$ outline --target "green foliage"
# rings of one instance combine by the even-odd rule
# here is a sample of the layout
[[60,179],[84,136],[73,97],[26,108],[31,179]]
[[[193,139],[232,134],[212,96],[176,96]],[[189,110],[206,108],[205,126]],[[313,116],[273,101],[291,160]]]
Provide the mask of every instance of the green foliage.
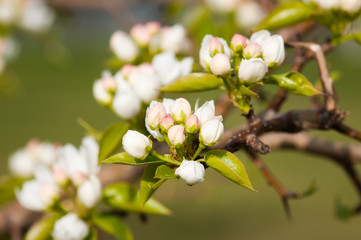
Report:
[[317,184],[316,186],[316,181],[311,181],[310,185],[308,187],[302,194],[302,196],[306,197],[309,196],[313,195],[318,189]]
[[152,155],[149,155],[144,159],[143,160],[131,157],[126,152],[122,152],[102,161],[102,163],[121,164],[138,166],[141,165],[143,165],[151,163],[160,163],[164,161]]
[[210,150],[205,156],[205,160],[207,165],[215,170],[233,182],[253,191],[256,191],[252,186],[247,174],[246,170],[241,162],[236,156],[229,152],[224,150]]
[[165,179],[156,179],[155,176],[158,167],[163,166],[165,166],[158,163],[153,163],[155,164],[149,164],[145,169],[141,179],[140,185],[139,196],[141,205],[144,205],[153,194],[160,185],[165,182]]
[[98,157],[100,161],[105,159],[115,153],[121,146],[122,142],[122,138],[129,128],[129,125],[124,123],[115,123],[104,130],[100,137],[99,146],[99,155]]
[[335,214],[337,218],[343,221],[346,221],[350,219],[354,215],[353,211],[350,207],[346,205],[338,198],[335,201]]
[[175,170],[173,170],[167,166],[165,165],[161,165],[156,169],[155,176],[153,177],[160,179],[167,179],[174,178],[176,177],[174,171]]
[[212,74],[208,73],[192,73],[190,74],[185,76],[178,79],[170,85],[167,86],[162,88],[161,91],[166,92],[196,92],[209,90],[216,89],[222,86],[224,84],[223,83],[222,79]]
[[95,225],[104,231],[122,240],[132,240],[134,239],[132,234],[130,230],[129,229],[120,218],[114,215],[110,214],[99,214],[101,215],[96,215],[93,217],[93,221]]
[[5,204],[15,199],[15,196],[14,189],[20,188],[20,187],[25,180],[26,179],[22,179],[10,176],[4,176],[0,177],[0,197],[1,195],[0,202],[0,206]]
[[45,240],[49,239],[54,225],[57,220],[61,217],[59,214],[53,214],[45,217],[32,225],[29,230],[28,230],[24,239],[27,240]]
[[296,72],[289,72],[284,74],[278,75],[272,75],[263,79],[263,82],[267,84],[274,84],[284,89],[293,94],[299,95],[310,96],[321,93],[308,81],[308,80],[305,76],[300,73]]
[[138,191],[134,186],[124,183],[116,183],[106,187],[103,192],[103,199],[106,204],[114,208],[128,212],[147,214],[169,215],[171,213],[170,210],[154,199],[150,198],[144,205],[141,204]]

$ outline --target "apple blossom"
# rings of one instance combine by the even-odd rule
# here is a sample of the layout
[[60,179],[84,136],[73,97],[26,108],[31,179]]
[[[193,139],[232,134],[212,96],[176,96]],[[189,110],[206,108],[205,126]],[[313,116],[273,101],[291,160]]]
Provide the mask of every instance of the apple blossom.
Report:
[[211,146],[215,144],[220,139],[223,134],[224,130],[224,127],[222,122],[220,118],[216,117],[215,117],[208,120],[203,124],[202,124],[200,132],[200,142],[207,146]]
[[129,36],[129,35],[124,32],[120,31],[115,31],[112,35],[110,39],[110,48],[119,59],[126,62],[131,62],[136,59],[139,53],[139,50],[137,46],[134,42]]
[[135,158],[139,158],[141,159],[146,157],[150,151],[152,147],[152,142],[144,135],[136,131],[130,130],[128,130],[126,134],[123,136],[123,140],[122,141],[124,150],[131,156]]
[[242,60],[239,67],[238,76],[240,80],[245,81],[251,83],[256,82],[262,79],[268,71],[268,69],[267,65],[262,59],[258,58],[252,58],[248,60],[246,59],[242,59]]
[[170,142],[172,145],[173,146],[177,147],[181,146],[184,142],[185,141],[184,126],[180,125],[173,125],[168,131],[168,138]]
[[180,98],[176,99],[171,109],[172,116],[176,122],[184,122],[186,119],[191,113],[191,106],[189,102],[185,99],[183,98]]
[[74,213],[69,213],[57,220],[54,225],[53,230],[51,234],[54,239],[55,240],[82,240],[88,235],[89,231],[89,226],[81,219]]
[[231,70],[231,65],[230,60],[228,56],[222,53],[217,53],[212,59],[210,63],[210,69],[213,74],[218,75],[224,76],[225,75]]
[[188,160],[183,160],[180,166],[176,169],[175,173],[176,175],[181,177],[187,184],[191,186],[204,181],[205,170],[204,166],[200,163],[196,161]]
[[146,120],[150,128],[154,130],[158,128],[160,123],[161,123],[162,118],[166,115],[166,111],[164,105],[160,103],[156,103],[158,104],[154,104],[147,113],[146,116]]
[[96,203],[100,200],[101,196],[101,183],[99,179],[96,175],[91,175],[89,178],[80,185],[77,191],[77,195],[79,199],[86,208],[90,208],[94,207]]

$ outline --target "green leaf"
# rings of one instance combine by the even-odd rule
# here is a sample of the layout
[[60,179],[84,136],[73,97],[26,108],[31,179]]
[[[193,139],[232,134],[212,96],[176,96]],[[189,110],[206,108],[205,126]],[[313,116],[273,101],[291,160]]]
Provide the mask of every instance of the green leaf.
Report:
[[311,96],[316,94],[320,94],[320,92],[316,89],[314,87],[308,80],[305,76],[300,73],[296,72],[290,72],[280,75],[272,75],[263,79],[263,82],[269,84],[274,84],[284,89],[293,94],[308,96]]
[[250,88],[243,85],[241,85],[237,92],[241,95],[243,96],[258,97],[259,97],[257,93],[253,92]]
[[48,216],[47,216],[37,222],[33,224],[27,232],[24,239],[27,240],[45,240],[49,239],[55,223],[55,222],[62,216],[58,214],[53,214]]
[[[145,169],[140,182],[140,188],[139,192],[140,204],[144,205],[157,189],[165,180],[163,179],[160,180],[155,178],[156,171],[160,165],[159,163],[154,163],[156,164],[149,164]],[[156,187],[153,186],[156,185]]]
[[103,214],[99,215],[95,215],[93,218],[94,224],[104,231],[122,240],[132,240],[134,239],[132,234],[130,230],[129,229],[120,218],[114,215],[110,214]]
[[124,183],[116,183],[106,187],[103,192],[103,199],[105,203],[114,208],[128,212],[148,214],[169,215],[171,214],[170,210],[164,206],[155,199],[151,198],[144,204],[146,205],[141,205],[137,188],[131,185]]
[[308,188],[302,193],[302,197],[303,195],[304,197],[313,195],[318,189],[317,184],[316,186],[316,181],[313,180],[310,184]]
[[229,152],[224,150],[212,150],[207,152],[205,156],[205,160],[207,165],[215,170],[233,182],[253,191],[255,191],[251,184],[245,169],[241,162],[236,156]]
[[177,79],[177,80],[170,85],[164,87],[160,89],[161,91],[166,92],[191,92],[204,91],[209,90],[216,89],[223,85],[223,80],[220,78],[212,74],[208,73],[192,73],[190,74],[185,76]]
[[157,169],[155,173],[155,176],[153,177],[160,179],[167,179],[174,178],[176,177],[174,171],[175,170],[170,169],[168,166],[164,165],[160,165]]
[[351,207],[350,207],[346,205],[338,198],[335,201],[335,214],[338,219],[344,221],[346,221],[353,217],[354,213]]
[[299,2],[290,2],[280,5],[275,9],[258,25],[257,30],[267,29],[271,31],[279,29],[299,23],[305,21],[310,20],[311,16],[317,13],[317,9],[311,4],[307,4],[301,1]]
[[19,188],[26,179],[16,178],[18,177],[6,176],[1,176],[0,179],[0,197],[1,195],[0,202],[0,206],[5,204],[15,199],[15,193],[14,189]]
[[124,123],[117,123],[108,127],[101,135],[99,143],[99,155],[98,157],[100,161],[103,160],[113,154],[121,147],[122,139],[122,138],[127,131],[129,127],[129,125]]
[[131,157],[126,152],[122,152],[124,153],[121,153],[114,155],[111,157],[100,162],[104,163],[119,164],[132,165],[136,166],[148,164],[153,163],[160,163],[164,162],[160,159],[154,156],[149,155],[143,160]]

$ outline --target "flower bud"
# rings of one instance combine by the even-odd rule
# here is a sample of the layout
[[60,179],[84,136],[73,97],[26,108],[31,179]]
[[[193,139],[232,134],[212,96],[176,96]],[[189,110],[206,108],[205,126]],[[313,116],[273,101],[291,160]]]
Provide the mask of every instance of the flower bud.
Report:
[[240,63],[238,75],[239,79],[250,83],[256,82],[260,80],[264,77],[268,70],[267,64],[261,59],[259,58],[252,58],[248,60],[246,59],[242,59],[241,63]]
[[240,52],[245,48],[249,41],[246,37],[240,34],[234,34],[234,36],[232,37],[230,45],[232,50],[235,52]]
[[160,124],[161,128],[162,131],[164,132],[168,132],[169,129],[173,126],[175,122],[171,115],[172,114],[166,114],[161,120]]
[[94,82],[93,89],[93,94],[96,100],[97,101],[102,104],[105,105],[107,105],[111,103],[112,99],[112,97],[110,93],[106,90],[102,81],[103,80],[96,80],[98,81]]
[[55,166],[53,169],[53,174],[54,180],[58,185],[63,186],[67,183],[68,179],[67,175],[63,168],[59,166]]
[[170,51],[176,54],[181,53],[183,49],[185,42],[187,42],[186,34],[186,30],[182,25],[178,24],[175,25],[171,27],[161,29],[160,46],[161,50],[166,51]]
[[184,122],[186,119],[191,113],[191,106],[189,102],[186,99],[182,98],[178,98],[174,103],[171,109],[171,112],[173,117],[176,122]]
[[131,28],[130,33],[131,36],[135,41],[137,43],[141,46],[143,47],[148,45],[150,43],[152,36],[152,35],[148,30],[146,26],[141,24],[136,24]]
[[260,4],[255,1],[242,1],[242,3],[240,4],[236,10],[236,24],[241,28],[246,29],[250,29],[256,26],[263,20],[266,15],[265,11],[263,9],[260,5]]
[[201,106],[200,108],[196,109],[195,113],[194,113],[198,118],[200,126],[201,125],[202,125],[208,120],[214,117],[215,115],[215,108],[214,101],[212,100],[210,101],[208,101]]
[[262,46],[256,43],[249,43],[244,50],[242,55],[244,56],[242,57],[248,59],[253,58],[258,58],[262,56]]
[[146,157],[150,151],[152,147],[152,142],[144,135],[136,131],[130,130],[128,130],[126,134],[123,137],[123,147],[126,152],[131,156],[135,158],[139,158],[142,159]]
[[111,75],[109,76],[105,76],[102,78],[102,82],[104,87],[107,91],[115,91],[117,87],[117,85],[115,80]]
[[204,181],[205,170],[204,166],[200,163],[196,161],[188,160],[183,160],[180,166],[176,169],[175,173],[176,175],[181,177],[187,184],[191,186]]
[[125,79],[127,79],[131,73],[134,68],[137,68],[131,64],[127,64],[123,66],[120,71],[121,72],[121,76]]
[[32,157],[29,153],[29,152],[24,149],[20,149],[10,156],[9,163],[9,168],[12,174],[13,174],[18,177],[25,178],[29,178],[33,175],[33,171],[35,163],[34,159]]
[[149,126],[152,130],[157,130],[162,119],[166,114],[166,110],[163,104],[159,103],[158,103],[156,104],[155,104],[151,107],[146,116],[146,119]]
[[209,50],[211,57],[215,56],[218,53],[222,53],[223,51],[223,47],[221,43],[217,37],[213,37],[210,39],[209,46]]
[[359,0],[341,0],[339,4],[341,9],[352,14],[358,12],[360,10],[361,6],[361,1]]
[[51,234],[54,239],[55,240],[66,240],[64,239],[80,240],[85,239],[89,232],[89,226],[74,213],[69,213],[57,220],[54,225],[53,230]]
[[250,41],[254,43],[260,44],[262,47],[262,43],[266,40],[271,36],[271,33],[267,30],[261,30],[259,31],[258,31],[252,34],[250,38]]
[[153,35],[154,35],[159,32],[159,31],[161,27],[160,23],[155,21],[151,21],[153,22],[149,22],[145,24],[145,26],[150,34]]
[[113,108],[115,113],[122,118],[126,119],[130,119],[134,117],[140,112],[141,106],[141,101],[139,97],[134,91],[130,90],[123,92],[117,92],[113,100]]
[[181,125],[174,125],[176,126],[172,126],[168,131],[168,137],[171,144],[176,147],[180,147],[184,142],[185,140],[184,127]]
[[197,115],[193,114],[186,119],[185,128],[186,132],[193,134],[194,134],[198,133],[199,129],[199,121]]
[[95,175],[91,175],[93,176],[90,176],[88,180],[87,180],[78,188],[77,195],[79,199],[83,204],[86,208],[90,208],[94,207],[96,203],[100,200],[101,194],[101,184],[99,178]]
[[116,31],[111,37],[110,42],[110,48],[119,59],[126,62],[130,62],[134,60],[138,56],[139,50],[137,46],[129,36],[124,32],[120,31]]
[[51,185],[45,185],[41,187],[40,197],[43,203],[47,206],[52,206],[56,200],[57,200],[60,198],[60,194],[59,189]]
[[200,135],[200,142],[207,146],[211,146],[215,144],[221,137],[222,136],[224,131],[224,127],[222,122],[219,117],[215,117],[208,120],[201,126]]
[[263,53],[263,58],[267,65],[271,67],[280,65],[284,61],[285,57],[285,51],[283,39],[280,35],[273,35],[267,39],[262,43]]
[[217,53],[212,59],[210,63],[210,68],[212,73],[216,75],[220,75],[224,76],[225,75],[230,71],[231,67],[230,60],[227,55],[226,55],[222,53]]

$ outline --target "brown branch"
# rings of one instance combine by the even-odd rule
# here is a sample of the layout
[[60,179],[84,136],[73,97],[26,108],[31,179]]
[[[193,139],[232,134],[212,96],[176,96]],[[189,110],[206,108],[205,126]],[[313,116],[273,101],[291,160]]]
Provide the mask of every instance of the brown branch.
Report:
[[346,125],[342,123],[338,123],[340,124],[335,124],[333,127],[333,129],[347,136],[355,139],[359,141],[361,141],[361,132]]

